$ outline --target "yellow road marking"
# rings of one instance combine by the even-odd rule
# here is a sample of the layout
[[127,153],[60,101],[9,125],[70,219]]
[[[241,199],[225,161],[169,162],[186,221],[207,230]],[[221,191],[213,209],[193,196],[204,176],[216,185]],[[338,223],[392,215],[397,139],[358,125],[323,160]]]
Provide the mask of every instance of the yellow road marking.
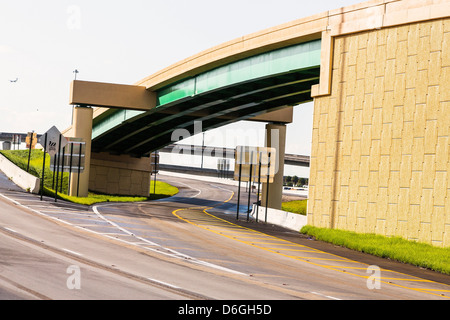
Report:
[[319,251],[315,249],[309,249],[311,250],[305,249],[299,249],[283,248],[267,248],[273,250],[286,251],[303,252],[319,253]]
[[[181,208],[175,210],[171,213],[178,218],[190,224],[225,237],[263,250],[310,264],[361,278],[367,279],[373,277],[369,275],[361,275],[343,270],[339,268],[367,270],[367,268],[362,268],[338,266],[332,266],[316,263],[309,260],[317,260],[338,261],[362,264],[368,266],[367,264],[356,261],[330,253],[315,249],[267,234],[245,227],[233,223],[209,213],[206,211],[221,205],[222,204],[210,207],[200,206],[202,207]],[[275,244],[273,243],[245,241],[239,239],[239,235],[231,236],[192,221],[182,217],[177,212],[186,211],[195,211],[199,212],[200,210],[209,217],[221,221],[226,226],[223,228],[231,228],[245,231],[248,234],[262,235],[277,241],[282,242],[275,245],[309,248],[307,249],[316,250],[311,252],[337,257],[336,259],[296,256],[288,255],[275,250],[285,250],[290,251],[290,249],[270,248],[259,246],[258,243],[267,244]],[[390,278],[378,277],[384,279],[379,282],[405,289],[429,294],[447,298],[449,297],[429,291],[444,292],[450,292],[450,290],[415,288],[404,286],[387,281],[383,281]],[[448,285],[436,282],[431,280],[427,280],[412,276],[417,279],[416,282],[428,282],[448,286]],[[393,279],[391,280],[408,281],[414,281],[414,279]],[[229,202],[234,196],[234,191],[232,195],[226,200],[223,203]],[[394,272],[401,275],[402,273],[385,269],[381,269],[387,271]],[[232,231],[235,233],[240,233],[237,231]],[[208,220],[202,220],[206,222]]]

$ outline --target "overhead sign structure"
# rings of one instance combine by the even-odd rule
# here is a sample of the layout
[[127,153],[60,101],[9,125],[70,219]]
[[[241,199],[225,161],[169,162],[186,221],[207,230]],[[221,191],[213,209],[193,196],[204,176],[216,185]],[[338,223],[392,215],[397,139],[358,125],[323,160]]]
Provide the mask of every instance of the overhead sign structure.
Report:
[[[276,150],[275,148],[263,147],[236,146],[235,161],[234,179],[238,181],[239,177],[244,182],[248,182],[251,176],[251,181],[257,181],[260,174],[262,180],[266,182],[267,175],[269,179],[268,182],[272,184],[275,174],[275,168]],[[259,165],[261,165],[261,171],[259,174]]]

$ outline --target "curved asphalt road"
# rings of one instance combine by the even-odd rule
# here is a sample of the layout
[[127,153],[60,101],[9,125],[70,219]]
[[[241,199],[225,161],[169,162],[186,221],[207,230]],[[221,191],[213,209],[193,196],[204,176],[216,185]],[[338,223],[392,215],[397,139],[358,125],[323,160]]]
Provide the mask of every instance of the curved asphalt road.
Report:
[[[22,192],[0,177],[0,299],[215,299],[276,300],[319,299],[334,300],[357,299],[448,299],[450,295],[450,277],[433,272],[377,258],[319,242],[278,227],[246,221],[244,212],[238,222],[235,218],[236,187],[178,178],[160,176],[159,178],[179,187],[180,193],[174,197],[160,201],[122,204],[112,203],[89,207],[57,202],[47,198],[42,203],[37,196]],[[242,192],[243,209],[247,208],[247,194]]]

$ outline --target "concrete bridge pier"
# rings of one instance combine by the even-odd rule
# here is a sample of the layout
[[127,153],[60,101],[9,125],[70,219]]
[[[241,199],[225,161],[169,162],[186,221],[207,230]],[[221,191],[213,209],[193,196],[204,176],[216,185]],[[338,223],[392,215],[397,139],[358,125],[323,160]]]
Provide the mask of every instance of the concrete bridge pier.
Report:
[[80,175],[79,187],[78,184],[78,173],[72,173],[70,179],[70,196],[77,196],[77,190],[79,197],[87,197],[88,195],[90,171],[91,147],[92,127],[93,111],[92,107],[76,106],[73,112],[73,137],[82,139],[86,142],[84,171]]
[[264,207],[266,203],[266,199],[268,200],[268,207],[280,210],[282,203],[283,181],[286,138],[286,125],[278,123],[268,123],[266,126],[266,137],[265,146],[275,148],[276,152],[275,158],[271,157],[271,166],[275,164],[275,174],[273,183],[269,183],[269,194],[267,199],[267,184],[265,183],[262,184],[262,204]]

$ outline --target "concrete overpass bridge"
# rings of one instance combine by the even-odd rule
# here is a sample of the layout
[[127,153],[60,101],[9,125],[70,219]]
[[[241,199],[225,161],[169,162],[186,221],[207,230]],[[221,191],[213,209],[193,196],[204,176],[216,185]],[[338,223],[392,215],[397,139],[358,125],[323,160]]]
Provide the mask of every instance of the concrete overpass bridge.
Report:
[[450,0],[373,0],[367,2],[318,14],[235,39],[183,60],[131,85],[74,81],[71,86],[70,104],[75,105],[73,125],[64,135],[85,138],[93,155],[88,154],[86,160],[91,162],[81,180],[81,190],[91,189],[105,192],[139,194],[148,192],[149,170],[149,153],[172,143],[175,135],[195,131],[195,124],[201,122],[202,131],[240,120],[266,121],[267,146],[275,145],[277,152],[279,169],[271,190],[277,190],[268,204],[276,209],[280,204],[284,157],[285,124],[292,122],[292,106],[314,99],[314,114],[308,221],[312,225],[399,236],[443,246],[450,246],[450,187],[448,176],[450,169],[449,147],[450,99]]
[[[147,94],[152,99],[147,111],[133,111],[117,109],[110,109],[94,120],[92,148],[93,152],[107,152],[117,154],[129,154],[137,157],[148,156],[151,152],[159,149],[173,142],[173,132],[177,129],[186,129],[193,134],[195,121],[201,122],[203,131],[241,120],[277,120],[277,116],[272,114],[268,117],[257,117],[283,108],[311,100],[311,87],[319,82],[321,39],[262,53],[202,72],[193,76],[186,75],[186,79],[167,85]],[[285,123],[291,121],[289,110],[285,117],[286,112],[280,114],[278,121]],[[76,104],[84,101],[76,99]]]

